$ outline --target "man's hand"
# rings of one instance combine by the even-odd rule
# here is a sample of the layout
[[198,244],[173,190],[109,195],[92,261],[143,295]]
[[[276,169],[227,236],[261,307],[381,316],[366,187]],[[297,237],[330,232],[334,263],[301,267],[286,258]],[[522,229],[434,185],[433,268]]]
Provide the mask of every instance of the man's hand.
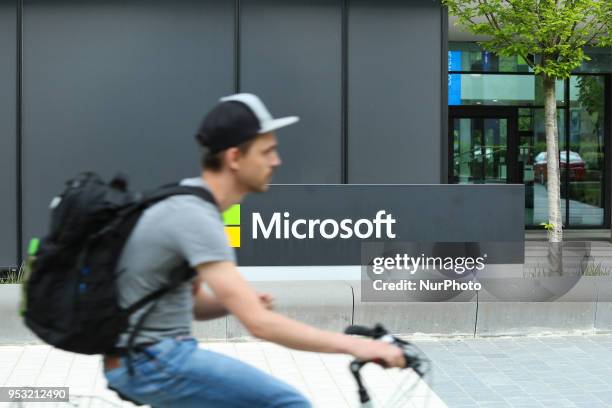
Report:
[[401,349],[394,345],[380,341],[374,340],[353,338],[357,340],[348,350],[351,355],[362,361],[382,361],[386,367],[397,367],[401,368],[405,367],[406,363],[404,355]]
[[261,304],[268,310],[273,310],[274,308],[274,299],[272,295],[268,293],[258,293],[258,297],[260,301]]

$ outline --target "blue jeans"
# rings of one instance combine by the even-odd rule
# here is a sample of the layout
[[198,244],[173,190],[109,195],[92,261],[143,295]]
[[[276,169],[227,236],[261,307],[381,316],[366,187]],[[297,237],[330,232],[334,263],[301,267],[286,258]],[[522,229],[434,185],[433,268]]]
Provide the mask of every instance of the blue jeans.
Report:
[[181,339],[167,339],[147,348],[142,352],[134,354],[132,358],[133,376],[128,373],[126,358],[122,358],[121,366],[104,373],[110,387],[131,399],[156,408],[170,407],[175,408],[188,408],[192,407],[247,408],[311,408],[310,403],[292,387],[245,363],[218,353],[200,349],[195,339],[185,338]]

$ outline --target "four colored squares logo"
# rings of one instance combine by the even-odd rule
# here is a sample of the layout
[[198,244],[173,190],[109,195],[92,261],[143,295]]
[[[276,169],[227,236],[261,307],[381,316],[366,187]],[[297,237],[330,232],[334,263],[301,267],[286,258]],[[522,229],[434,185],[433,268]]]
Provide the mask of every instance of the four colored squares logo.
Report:
[[229,243],[231,247],[238,248],[240,247],[240,205],[239,204],[232,206],[223,213],[223,219],[225,227],[225,231],[228,237]]

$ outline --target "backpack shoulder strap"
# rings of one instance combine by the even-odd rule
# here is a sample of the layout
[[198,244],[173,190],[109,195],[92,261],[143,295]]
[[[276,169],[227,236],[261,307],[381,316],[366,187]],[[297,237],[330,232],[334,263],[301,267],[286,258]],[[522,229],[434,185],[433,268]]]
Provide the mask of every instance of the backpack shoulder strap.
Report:
[[212,204],[216,207],[221,217],[221,211],[216,201],[211,192],[204,188],[195,186],[182,186],[176,183],[163,186],[157,189],[140,195],[136,197],[133,204],[128,206],[121,210],[115,222],[102,232],[104,232],[108,229],[115,228],[120,225],[124,231],[130,232],[135,225],[141,213],[149,207],[167,198],[178,195],[192,195]]
[[133,313],[147,304],[160,298],[168,292],[177,288],[183,283],[193,278],[196,274],[193,268],[189,267],[188,263],[185,262],[176,267],[170,272],[171,280],[169,284],[152,292],[137,301],[126,309],[127,314],[131,314]]
[[[211,203],[220,211],[218,205],[211,192],[201,187],[193,186],[182,186],[178,184],[172,184],[163,186],[156,190],[144,196],[140,201],[138,206],[140,210],[152,205],[167,198],[178,195],[191,195],[196,196],[207,202]],[[185,263],[174,270],[170,275],[178,278],[168,285],[157,290],[145,296],[130,306],[127,310],[128,314],[131,314],[145,305],[161,297],[168,292],[176,288],[183,282],[187,281],[193,277],[193,270]]]
[[172,196],[181,195],[191,195],[199,197],[199,198],[212,204],[219,209],[218,204],[210,191],[204,188],[195,186],[184,186],[177,184],[169,184],[171,185],[166,185],[148,194],[143,197],[143,203],[148,206]]

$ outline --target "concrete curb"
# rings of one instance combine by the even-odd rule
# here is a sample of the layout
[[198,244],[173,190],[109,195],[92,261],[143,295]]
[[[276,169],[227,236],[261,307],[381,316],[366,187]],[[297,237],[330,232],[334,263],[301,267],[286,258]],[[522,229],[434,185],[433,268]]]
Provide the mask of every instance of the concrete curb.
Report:
[[[353,311],[353,294],[351,286],[342,281],[327,281],[323,282],[311,281],[288,281],[284,282],[251,282],[252,286],[258,291],[271,293],[275,299],[275,310],[287,316],[322,329],[341,331],[352,323]],[[227,339],[232,340],[251,336],[234,316],[228,316],[227,321]]]
[[596,280],[597,299],[594,328],[596,333],[612,333],[612,278],[608,277],[609,278],[600,278]]
[[[350,324],[371,325],[380,322],[396,333],[407,334],[421,333],[433,336],[491,336],[547,334],[567,334],[579,332],[596,333],[612,333],[612,277],[583,277],[573,288],[555,302],[491,302],[491,298],[483,295],[464,302],[361,302],[361,281],[298,281],[250,282],[257,291],[271,293],[275,298],[276,310],[283,314],[320,328],[341,332]],[[41,343],[24,325],[18,313],[21,285],[0,285],[0,344]],[[206,322],[193,322],[193,335],[201,341],[234,341],[251,338],[249,334],[233,316]]]
[[[524,335],[530,335],[546,333],[567,334],[578,332],[593,332],[595,328],[595,313],[597,306],[597,282],[598,278],[582,277],[565,294],[554,301],[514,302],[504,302],[480,301],[478,306],[478,321],[475,336]],[[534,286],[543,286],[548,282],[538,279],[526,280]]]
[[40,343],[40,341],[24,324],[22,318],[19,314],[19,304],[21,296],[21,291],[22,285],[16,284],[0,284],[0,344],[17,344]]
[[361,281],[350,281],[355,294],[354,324],[370,326],[377,323],[381,323],[392,332],[404,334],[422,333],[437,336],[474,336],[477,306],[476,299],[464,302],[418,302],[414,301],[400,302],[361,302]]

